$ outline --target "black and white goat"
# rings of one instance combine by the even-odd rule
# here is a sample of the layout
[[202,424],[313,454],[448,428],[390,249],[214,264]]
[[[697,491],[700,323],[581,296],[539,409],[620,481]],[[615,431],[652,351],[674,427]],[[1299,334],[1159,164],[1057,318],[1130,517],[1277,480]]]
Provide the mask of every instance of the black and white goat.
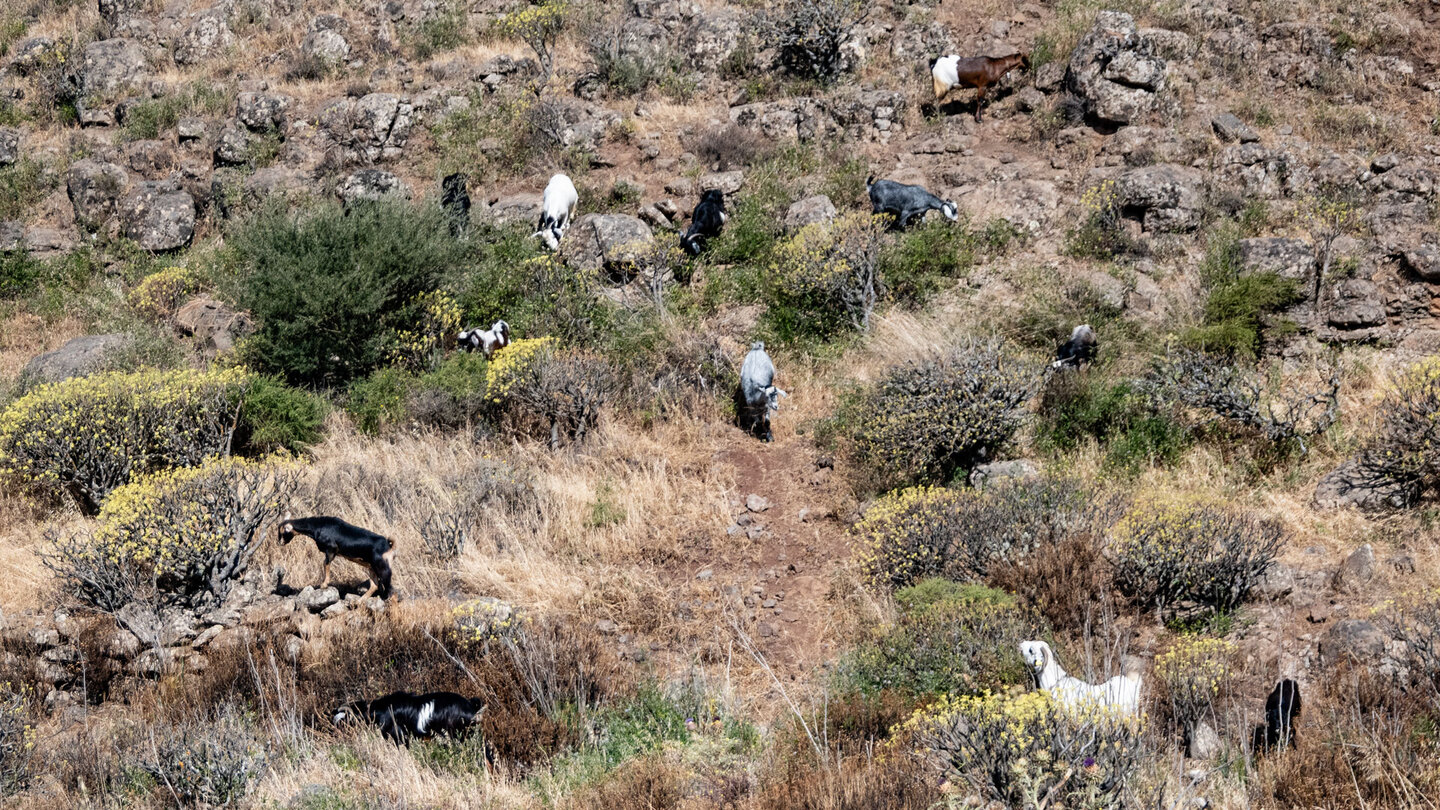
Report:
[[722,228],[728,217],[725,208],[723,192],[718,189],[711,189],[704,192],[699,203],[694,210],[691,224],[681,239],[681,247],[692,256],[698,256],[705,248],[708,240],[716,238],[720,235]]
[[1098,342],[1093,329],[1087,324],[1082,324],[1074,328],[1068,341],[1063,344],[1057,349],[1056,359],[1051,365],[1054,369],[1069,368],[1077,368],[1082,365],[1093,362],[1098,352]]
[[298,534],[312,538],[324,556],[324,574],[319,589],[329,587],[331,565],[336,555],[368,568],[371,575],[369,588],[364,595],[365,599],[378,592],[381,599],[391,596],[393,545],[388,538],[334,517],[317,516],[297,519],[287,518],[281,522],[277,539],[283,547]]
[[1265,726],[1255,728],[1253,736],[1253,747],[1255,751],[1264,753],[1274,750],[1282,750],[1295,744],[1295,721],[1301,714],[1301,699],[1298,683],[1290,679],[1281,679],[1267,698],[1265,709]]
[[571,179],[563,173],[556,173],[549,181],[543,193],[542,209],[534,236],[539,237],[552,250],[558,250],[560,241],[568,227],[578,204],[578,193]]
[[459,332],[457,336],[457,345],[467,351],[481,350],[487,360],[491,358],[494,352],[510,344],[510,332],[507,322],[500,320],[493,324],[489,331],[485,331],[475,328]]
[[896,230],[908,227],[912,220],[923,215],[930,210],[939,210],[949,220],[958,222],[958,208],[954,202],[941,199],[920,186],[904,184],[889,180],[875,180],[872,174],[866,181],[866,188],[872,204],[872,214],[890,214],[894,219],[891,227]]
[[742,365],[740,373],[739,399],[737,411],[742,427],[768,442],[774,441],[770,420],[770,413],[778,410],[778,399],[789,394],[774,385],[775,370],[772,360],[764,348],[764,342],[754,342]]
[[485,709],[485,702],[479,698],[467,698],[452,692],[436,692],[417,695],[409,692],[401,691],[370,701],[356,701],[337,709],[331,720],[336,726],[355,721],[369,722],[378,726],[385,737],[397,743],[407,743],[413,738],[427,739],[436,735],[461,736],[479,721]]

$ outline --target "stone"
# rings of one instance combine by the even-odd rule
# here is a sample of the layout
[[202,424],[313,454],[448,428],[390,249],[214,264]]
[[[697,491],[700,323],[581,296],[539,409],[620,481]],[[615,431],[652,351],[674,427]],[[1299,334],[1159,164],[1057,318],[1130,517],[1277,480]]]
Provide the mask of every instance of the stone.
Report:
[[236,119],[241,125],[254,132],[274,132],[283,131],[286,123],[286,113],[294,101],[288,96],[268,93],[242,92],[237,98]]
[[769,501],[763,497],[756,494],[752,493],[746,496],[745,506],[750,512],[759,513],[767,511],[771,505]]
[[969,481],[971,486],[980,489],[991,483],[995,483],[1003,480],[1022,481],[1030,481],[1038,478],[1040,471],[1034,462],[1025,459],[1007,460],[978,465],[970,472]]
[[489,205],[488,214],[493,222],[498,225],[528,224],[533,228],[543,201],[543,195],[539,193],[519,193],[498,198]]
[[313,586],[306,586],[296,598],[300,606],[312,613],[318,613],[340,601],[340,594],[337,588],[331,587],[320,589]]
[[1356,329],[1386,324],[1386,315],[1384,301],[1375,282],[1365,279],[1342,279],[1330,292],[1331,300],[1327,319],[1329,324],[1340,329]]
[[411,189],[392,173],[377,169],[370,168],[357,171],[347,176],[336,186],[335,194],[348,207],[359,201],[366,200],[373,201],[388,197],[410,199]]
[[1161,232],[1177,232],[1193,230],[1200,224],[1200,213],[1203,201],[1203,177],[1198,170],[1174,164],[1158,164],[1131,169],[1121,175],[1116,185],[1121,205],[1129,216],[1139,214],[1146,231]]
[[839,215],[836,207],[827,195],[817,194],[792,203],[787,210],[783,222],[785,229],[789,231],[797,231],[808,225],[833,221]]
[[1243,143],[1260,141],[1259,135],[1238,117],[1232,113],[1223,113],[1212,118],[1211,122],[1212,128],[1221,141],[1232,142],[1237,141]]
[[1221,753],[1222,747],[1222,741],[1218,733],[1208,721],[1200,720],[1187,730],[1186,741],[1187,754],[1190,758],[1205,760],[1213,759]]
[[696,574],[695,579],[699,581],[708,581],[713,579],[714,575],[713,569],[706,568],[708,569],[703,569]]
[[654,234],[650,227],[637,217],[620,214],[587,214],[574,221],[561,245],[561,257],[567,265],[580,269],[603,271],[612,278],[629,276],[636,260],[654,244]]
[[414,122],[414,107],[408,100],[392,94],[372,93],[357,99],[345,98],[330,102],[321,111],[319,118],[319,130],[342,149],[348,159],[353,162],[369,163],[400,157]]
[[36,36],[20,40],[11,46],[9,68],[11,72],[18,76],[27,76],[42,66],[46,61],[47,56],[55,51],[55,43],[53,39],[43,36]]
[[116,623],[135,635],[144,647],[171,647],[190,641],[197,636],[197,617],[188,611],[172,608],[164,608],[158,611],[137,602],[127,604],[115,613]]
[[0,127],[0,166],[7,166],[16,163],[19,159],[20,153],[21,133],[18,129]]
[[744,173],[742,169],[708,174],[701,177],[699,181],[699,189],[702,193],[709,190],[718,189],[728,196],[737,193],[744,185]]
[[767,622],[759,622],[757,625],[757,635],[763,638],[769,638],[777,635],[777,630],[773,625]]
[[1166,62],[1158,58],[1139,55],[1136,51],[1122,51],[1107,64],[1101,75],[1108,80],[1131,87],[1154,91],[1160,88],[1166,75]]
[[207,131],[207,123],[205,119],[197,116],[187,116],[179,119],[176,126],[177,139],[181,144],[197,141],[206,137]]
[[615,635],[618,631],[618,626],[616,622],[608,619],[602,619],[596,622],[596,631],[606,635]]
[[301,44],[301,53],[307,58],[328,65],[340,64],[348,60],[351,49],[344,32],[348,29],[348,24],[341,18],[335,15],[326,14],[317,16],[310,22],[308,32]]
[[36,227],[29,227],[24,234],[24,249],[34,257],[39,258],[54,256],[67,253],[75,247],[75,240],[72,234],[52,228]]
[[182,334],[195,338],[206,352],[217,354],[233,350],[236,340],[254,331],[254,323],[247,314],[239,312],[208,295],[200,295],[187,302],[178,309],[174,318],[175,328]]
[[687,35],[683,45],[686,58],[692,67],[704,74],[714,74],[740,47],[748,22],[746,15],[722,8],[712,8],[697,17],[691,25],[686,26]]
[[177,65],[186,66],[194,65],[214,57],[235,43],[236,37],[229,27],[224,14],[213,9],[200,14],[175,41],[173,48],[174,59]]
[[1386,635],[1375,623],[1360,619],[1342,619],[1334,624],[1322,637],[1319,647],[1321,666],[1332,667],[1348,660],[1367,666],[1378,666],[1386,653]]
[[1417,499],[1419,494],[1414,485],[1403,485],[1376,479],[1366,473],[1356,460],[1350,459],[1323,477],[1317,485],[1314,495],[1315,503],[1321,508],[1355,507],[1367,510],[1394,509],[1404,508]]
[[134,240],[144,249],[153,252],[175,250],[189,245],[193,237],[196,220],[196,209],[193,197],[170,182],[144,182],[136,185],[121,203],[118,213],[125,235]]
[[1239,263],[1246,273],[1273,272],[1282,277],[1307,283],[1313,280],[1315,269],[1315,258],[1312,244],[1304,239],[1277,237],[1239,239],[1236,244]]
[[78,337],[69,341],[57,349],[37,356],[28,362],[21,373],[22,378],[29,384],[53,383],[102,371],[109,367],[113,358],[129,350],[133,345],[133,338],[125,334],[116,333]]
[[24,227],[21,222],[13,220],[0,221],[0,252],[17,251],[24,245]]
[[1374,578],[1376,561],[1373,547],[1369,544],[1364,544],[1349,555],[1341,564],[1334,577],[1335,586],[1340,589],[1353,592],[1358,590],[1370,582]]
[[1402,253],[1405,268],[1426,282],[1440,282],[1440,247],[1433,243],[1427,242]]
[[108,98],[128,88],[139,84],[146,72],[146,57],[144,47],[134,39],[116,38],[92,42],[85,47],[82,58],[81,77],[83,91],[87,96]]
[[173,671],[177,668],[179,657],[175,649],[157,648],[149,648],[140,652],[127,668],[132,675],[148,678],[157,678]]
[[216,142],[213,154],[215,166],[225,166],[242,165],[248,163],[250,159],[250,137],[246,129],[231,126],[222,131]]
[[345,602],[338,602],[325,608],[321,612],[321,616],[326,619],[331,619],[346,613],[350,608],[349,604]]
[[87,158],[73,163],[66,175],[67,194],[72,204],[76,224],[91,230],[100,230],[115,218],[118,204],[130,183],[128,173],[120,166]]

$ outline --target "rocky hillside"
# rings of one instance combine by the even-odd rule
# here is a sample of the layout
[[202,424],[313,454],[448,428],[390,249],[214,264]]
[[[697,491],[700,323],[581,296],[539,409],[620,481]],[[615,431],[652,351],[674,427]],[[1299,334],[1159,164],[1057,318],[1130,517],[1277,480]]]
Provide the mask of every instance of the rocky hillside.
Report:
[[[1440,418],[1440,14],[1432,4],[1307,2],[699,0],[328,0],[14,0],[0,10],[0,689],[0,793],[6,806],[389,808],[1433,807],[1440,789],[1435,425]],[[334,724],[335,708],[400,690],[478,695],[488,706],[469,735],[393,744],[371,723]],[[1044,638],[1069,673],[1093,683],[1129,673],[1140,680],[1143,718],[1067,706],[1036,690],[1018,644]],[[333,515],[389,538],[395,595],[367,597],[372,570],[275,537],[286,519]],[[958,208],[899,229],[870,216],[868,177],[921,185]],[[950,55],[1027,58],[977,102],[968,87],[936,99],[930,61]],[[737,390],[741,361],[762,340],[785,391],[767,444]],[[556,253],[532,235],[547,181],[559,172],[575,181],[580,203]],[[679,249],[702,192],[721,190],[729,219],[698,257]],[[462,351],[455,334],[505,319],[514,340],[492,356]],[[1094,361],[1054,368],[1055,350],[1083,323],[1099,337]],[[1304,697],[1288,741],[1265,698],[1286,678]]]

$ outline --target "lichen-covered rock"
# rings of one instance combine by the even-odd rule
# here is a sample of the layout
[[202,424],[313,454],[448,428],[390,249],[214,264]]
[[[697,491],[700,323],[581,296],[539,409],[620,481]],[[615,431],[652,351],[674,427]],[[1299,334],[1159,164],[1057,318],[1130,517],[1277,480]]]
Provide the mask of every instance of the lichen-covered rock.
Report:
[[336,187],[336,194],[347,207],[360,200],[378,200],[388,196],[392,196],[407,199],[411,196],[411,189],[394,174],[380,170],[371,168],[353,172],[342,180]]
[[686,58],[694,69],[707,73],[717,71],[739,48],[745,31],[747,18],[736,12],[725,10],[713,10],[702,15],[689,27],[685,47]]
[[1097,14],[1093,27],[1083,37],[1071,54],[1067,67],[1065,85],[1072,94],[1081,100],[1090,116],[1103,124],[1128,125],[1155,107],[1155,91],[1163,86],[1167,68],[1164,60],[1147,52],[1151,49],[1149,41],[1140,39],[1133,16],[1121,12],[1102,11]]
[[22,372],[21,377],[29,384],[53,383],[98,372],[106,369],[115,356],[129,349],[133,344],[133,338],[125,334],[106,334],[79,337],[69,341],[57,349],[37,356],[28,362]]
[[178,249],[189,245],[194,235],[196,211],[193,197],[173,182],[164,181],[139,183],[124,199],[118,210],[125,236],[134,240],[143,248],[150,251],[165,251]]
[[20,153],[21,132],[16,129],[0,127],[0,166],[8,166],[18,161]]
[[783,221],[784,227],[789,231],[797,231],[808,225],[833,221],[838,215],[837,210],[830,198],[823,194],[817,194],[795,202],[788,209]]
[[413,124],[413,106],[404,98],[390,94],[372,93],[357,99],[339,99],[328,104],[320,113],[320,131],[342,149],[350,162],[370,163],[400,157]]
[[225,15],[216,10],[210,10],[199,14],[177,39],[174,45],[174,59],[177,64],[183,66],[194,65],[219,55],[222,51],[235,43],[236,39],[227,22]]
[[248,129],[257,132],[282,131],[286,122],[286,114],[292,103],[292,99],[288,96],[276,94],[252,92],[241,92],[237,98],[236,120]]
[[1315,270],[1315,259],[1313,246],[1306,240],[1295,238],[1273,237],[1238,239],[1236,246],[1239,264],[1247,273],[1262,272],[1273,272],[1282,277],[1308,283],[1312,280]]
[[1339,329],[1358,329],[1386,324],[1386,310],[1378,286],[1368,279],[1344,279],[1331,290],[1328,322]]
[[1211,121],[1212,128],[1222,141],[1248,143],[1260,141],[1259,135],[1238,117],[1232,113],[1223,113],[1213,117]]
[[247,131],[240,127],[233,126],[225,128],[217,139],[213,154],[215,166],[229,166],[242,165],[248,162],[250,158],[250,137]]
[[1440,245],[1430,242],[1426,242],[1403,252],[1404,266],[1421,279],[1428,282],[1440,282]]
[[1200,214],[1203,202],[1203,176],[1198,170],[1173,164],[1159,164],[1128,170],[1117,181],[1117,190],[1122,208],[1132,215],[1138,213],[1141,217],[1145,230],[1155,232],[1176,232],[1194,230],[1200,223]]
[[84,48],[81,73],[83,90],[87,96],[109,97],[131,86],[137,85],[146,73],[145,50],[139,42],[126,37],[92,42]]
[[573,224],[561,244],[561,256],[567,265],[586,270],[598,270],[617,275],[624,275],[637,256],[649,248],[654,243],[654,234],[650,227],[637,217],[619,214],[590,214],[579,217]]
[[339,64],[348,60],[351,48],[346,36],[348,25],[344,19],[334,15],[327,14],[318,16],[311,21],[308,32],[301,44],[301,52],[306,57],[324,64]]
[[82,227],[92,230],[104,228],[115,217],[118,204],[130,184],[129,174],[120,166],[87,158],[73,163],[67,174],[67,193],[72,204],[76,223]]

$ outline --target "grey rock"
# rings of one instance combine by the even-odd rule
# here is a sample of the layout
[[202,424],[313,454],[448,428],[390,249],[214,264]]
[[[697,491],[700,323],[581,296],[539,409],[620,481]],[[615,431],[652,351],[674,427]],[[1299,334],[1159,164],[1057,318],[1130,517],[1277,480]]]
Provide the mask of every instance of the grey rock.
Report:
[[771,623],[762,621],[757,623],[756,631],[758,636],[762,638],[769,638],[777,635],[777,630]]
[[1065,80],[1066,88],[1081,101],[1090,115],[1102,122],[1114,125],[1127,125],[1154,108],[1155,101],[1154,90],[1163,83],[1166,67],[1162,59],[1141,53],[1137,50],[1142,44],[1132,16],[1121,12],[1101,11],[1096,16],[1094,25],[1080,40],[1069,59]]
[[1421,279],[1428,282],[1440,282],[1440,247],[1433,243],[1426,242],[1412,249],[1404,251],[1403,256],[1405,267]]
[[771,505],[769,501],[763,497],[751,492],[746,498],[745,505],[747,510],[754,513],[761,513],[767,511]]
[[1216,730],[1206,720],[1199,720],[1187,732],[1187,753],[1190,758],[1205,760],[1213,759],[1221,753],[1222,747],[1222,741]]
[[84,97],[76,101],[76,108],[81,128],[106,127],[112,127],[118,122],[114,106],[97,97]]
[[1239,118],[1232,113],[1223,113],[1212,118],[1211,124],[1215,133],[1222,141],[1231,142],[1238,141],[1244,143],[1259,141],[1259,135]]
[[789,206],[783,221],[784,226],[787,230],[796,231],[808,225],[833,221],[838,215],[837,209],[829,197],[823,194],[817,194],[795,202]]
[[544,197],[539,193],[521,193],[498,198],[490,205],[488,213],[493,222],[498,225],[527,224],[533,228]]
[[129,174],[120,166],[87,158],[73,163],[67,174],[67,193],[72,204],[76,223],[82,227],[92,230],[98,230],[106,226],[116,216],[118,204],[129,184]]
[[219,55],[222,51],[235,43],[236,39],[227,22],[225,15],[215,9],[201,13],[177,39],[174,45],[174,59],[177,64],[183,66],[194,65]]
[[189,245],[194,235],[196,212],[193,196],[168,182],[148,182],[137,184],[123,200],[118,212],[126,236],[134,240],[143,248],[150,251],[165,251],[178,249]]
[[125,89],[139,84],[146,72],[146,61],[144,48],[139,42],[125,37],[93,42],[86,46],[83,53],[81,72],[83,90],[87,96],[110,97]]
[[206,135],[207,127],[205,119],[194,116],[180,118],[176,125],[177,138],[182,144],[203,139]]
[[748,18],[742,14],[722,8],[708,10],[686,28],[688,35],[684,42],[685,54],[690,65],[703,73],[713,73],[739,49],[744,35]]
[[1368,510],[1395,509],[1406,507],[1417,498],[1419,493],[1411,486],[1376,480],[1367,475],[1354,459],[1345,462],[1322,478],[1317,485],[1314,496],[1317,507],[1328,508],[1355,507]]
[[133,338],[124,334],[107,334],[80,337],[70,340],[59,348],[37,356],[27,363],[22,372],[22,378],[29,384],[51,383],[95,373],[106,369],[115,356],[129,349],[133,344]]
[[1042,92],[1032,87],[1026,87],[1015,93],[1015,108],[1022,113],[1032,113],[1043,108],[1046,103],[1046,97]]
[[1401,160],[1401,156],[1394,152],[1390,152],[1379,156],[1372,160],[1371,165],[1372,170],[1377,174],[1381,174],[1394,168],[1400,164]]
[[714,575],[713,569],[706,568],[700,571],[696,574],[695,579],[699,581],[708,581],[713,579]]
[[358,99],[345,98],[332,101],[323,108],[319,117],[319,130],[339,147],[350,162],[369,163],[399,157],[408,141],[409,134],[414,122],[414,108],[410,102],[396,95],[373,92]]
[[1122,207],[1129,213],[1140,212],[1145,230],[1155,232],[1175,232],[1188,231],[1198,227],[1203,200],[1203,177],[1198,170],[1173,164],[1159,164],[1132,169],[1122,174],[1117,183],[1117,189]]
[[1377,625],[1369,621],[1357,619],[1344,619],[1337,622],[1326,632],[1319,645],[1320,660],[1325,667],[1334,666],[1348,660],[1367,666],[1379,665],[1386,652],[1386,636]]
[[213,153],[215,165],[220,166],[242,165],[250,161],[250,136],[246,130],[236,125],[225,129],[219,136]]
[[187,302],[177,310],[174,320],[175,327],[180,333],[195,338],[207,353],[217,354],[232,350],[237,339],[254,331],[253,321],[247,314],[239,312],[207,295],[200,295]]
[[640,207],[638,214],[642,220],[653,228],[665,228],[671,226],[671,221],[659,209],[652,205],[645,205]]
[[650,227],[637,217],[618,214],[588,214],[578,218],[568,232],[561,246],[561,256],[567,265],[586,270],[602,270],[614,276],[626,276],[637,257],[650,248],[654,241],[654,234]]
[[969,481],[972,487],[983,488],[987,485],[1006,480],[1027,481],[1038,478],[1040,471],[1034,462],[1023,459],[1000,461],[978,465],[970,472]]
[[325,619],[331,619],[344,614],[349,611],[350,607],[349,603],[341,601],[328,606],[322,610],[320,615]]
[[1133,51],[1122,51],[1108,63],[1102,73],[1103,77],[1113,82],[1153,92],[1160,88],[1166,76],[1166,64],[1164,60],[1153,57],[1142,56]]
[[1042,66],[1035,72],[1034,85],[1036,89],[1047,94],[1059,91],[1064,83],[1067,67],[1066,63],[1058,61],[1051,61]]
[[20,154],[21,133],[18,129],[0,127],[0,166],[12,165],[19,160]]
[[242,92],[237,98],[236,120],[245,127],[256,132],[279,131],[283,130],[286,122],[286,113],[292,104],[292,99],[288,96],[268,93]]
[[24,233],[24,248],[34,257],[49,257],[67,253],[73,249],[75,245],[73,234],[52,228],[30,227]]
[[1237,241],[1238,260],[1245,272],[1273,272],[1284,278],[1307,282],[1314,278],[1315,260],[1313,246],[1304,239],[1275,237],[1241,239]]
[[359,201],[366,200],[372,201],[392,196],[409,200],[412,190],[394,174],[373,168],[359,170],[347,176],[337,185],[335,193],[347,207]]
[[9,67],[10,71],[19,76],[28,76],[45,62],[47,55],[54,51],[55,43],[50,37],[37,36],[23,39],[13,44],[10,50],[10,58]]
[[1341,329],[1356,329],[1386,324],[1386,313],[1383,299],[1375,282],[1365,279],[1345,279],[1336,284],[1330,294],[1330,307],[1327,320],[1331,325]]
[[24,228],[22,222],[10,220],[0,221],[0,252],[20,250],[24,243]]
[[115,615],[117,624],[134,634],[144,647],[171,647],[190,641],[197,636],[197,616],[183,609],[163,608],[157,611],[136,601],[122,607]]
[[726,196],[736,194],[744,185],[744,172],[740,170],[734,170],[709,174],[702,176],[699,181],[699,187],[701,192],[719,188]]
[[1337,588],[1349,591],[1355,591],[1367,584],[1374,578],[1376,561],[1373,547],[1369,544],[1364,544],[1353,552],[1344,560],[1335,574],[1334,581]]
[[328,14],[319,16],[311,21],[308,32],[301,44],[301,53],[306,57],[328,65],[343,63],[349,58],[351,47],[345,35],[348,25],[342,18]]
[[340,594],[337,588],[331,587],[320,589],[310,586],[306,586],[297,597],[297,600],[302,607],[312,613],[318,613],[340,601]]

